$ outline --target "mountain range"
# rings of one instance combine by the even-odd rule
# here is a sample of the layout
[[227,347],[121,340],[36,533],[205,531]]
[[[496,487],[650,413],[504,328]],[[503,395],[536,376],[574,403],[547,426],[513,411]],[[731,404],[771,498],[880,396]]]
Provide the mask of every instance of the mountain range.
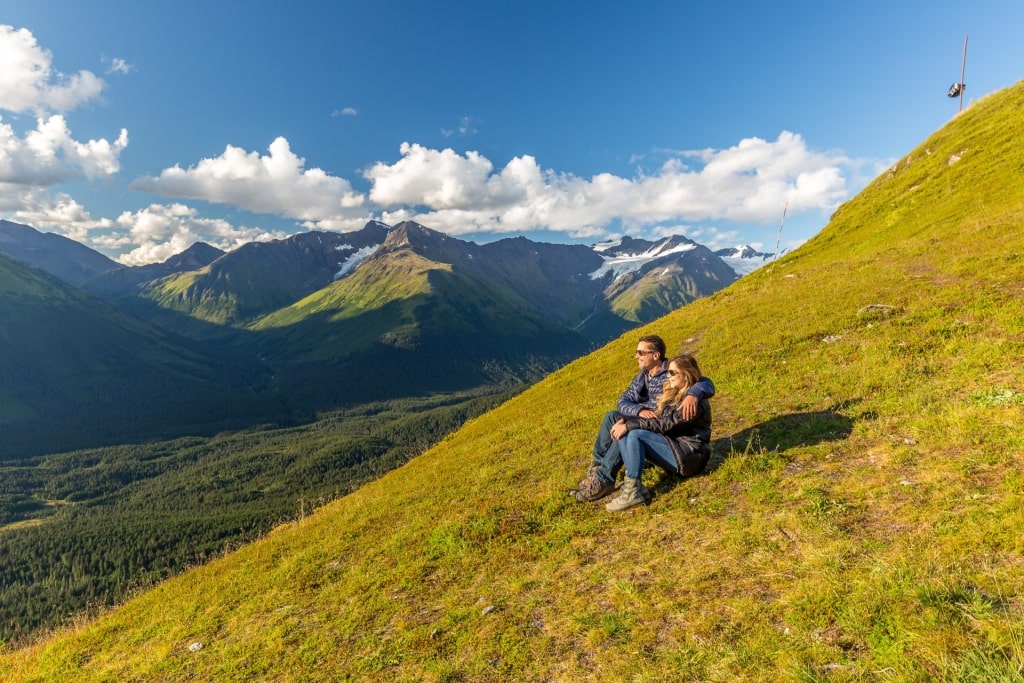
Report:
[[[41,449],[40,427],[61,415],[69,440],[53,442],[67,447],[108,442],[122,432],[128,414],[133,432],[145,433],[154,425],[171,434],[192,429],[197,421],[219,428],[237,419],[302,420],[320,410],[375,400],[484,386],[508,389],[534,380],[625,331],[729,285],[739,277],[735,263],[754,264],[766,257],[750,250],[720,255],[682,236],[654,242],[631,238],[589,246],[539,243],[520,237],[480,245],[452,237],[411,221],[391,226],[373,220],[354,233],[309,231],[282,240],[248,243],[228,253],[200,242],[162,263],[129,268],[70,239],[0,220],[1,276],[13,296],[4,296],[0,340],[4,383],[0,387],[0,421],[26,452]],[[89,434],[84,444],[70,437],[72,433]],[[73,425],[92,424],[92,430],[69,429]]]
[[351,274],[363,263],[407,247],[436,262],[450,264],[471,274],[510,288],[544,315],[598,343],[616,335],[586,322],[609,312],[623,330],[652,318],[639,312],[655,300],[662,300],[659,315],[697,297],[707,295],[762,265],[772,257],[746,246],[712,251],[682,236],[672,236],[657,241],[629,238],[588,246],[539,243],[520,237],[480,245],[447,236],[410,221],[393,227],[372,220],[361,230],[349,233],[312,231],[269,242],[251,242],[229,253],[199,242],[164,262],[142,266],[124,266],[72,240],[7,221],[0,221],[0,251],[45,271],[70,284],[144,316],[160,317],[154,309],[142,307],[141,300],[218,326],[243,326]]

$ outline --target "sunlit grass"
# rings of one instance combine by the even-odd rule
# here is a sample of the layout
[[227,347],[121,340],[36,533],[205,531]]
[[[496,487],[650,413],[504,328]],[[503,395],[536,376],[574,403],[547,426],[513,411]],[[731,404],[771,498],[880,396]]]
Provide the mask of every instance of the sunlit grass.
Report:
[[[7,680],[102,680],[659,681],[1012,681],[1024,678],[1024,468],[1022,348],[1024,344],[1024,182],[1024,148],[1016,142],[1024,125],[1024,86],[978,102],[840,209],[823,233],[778,263],[578,360],[383,478],[243,549],[148,591],[125,605],[0,656],[0,676]],[[631,375],[634,337],[647,332],[661,333],[675,349],[693,351],[716,384],[714,456],[706,474],[683,482],[648,472],[654,502],[619,515],[572,502],[565,493],[586,469],[595,427]]]

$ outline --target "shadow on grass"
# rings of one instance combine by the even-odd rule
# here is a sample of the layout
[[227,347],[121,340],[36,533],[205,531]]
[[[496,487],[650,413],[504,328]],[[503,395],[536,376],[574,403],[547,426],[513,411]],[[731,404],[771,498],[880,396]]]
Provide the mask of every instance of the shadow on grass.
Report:
[[[794,413],[780,415],[723,438],[715,439],[711,442],[711,456],[703,471],[693,476],[698,477],[712,473],[721,466],[730,455],[740,453],[783,452],[795,447],[808,446],[845,439],[850,435],[854,423],[853,419],[838,412],[850,408],[851,402],[845,402],[821,411]],[[656,484],[656,491],[660,494],[667,492],[683,481],[679,476],[663,476]]]
[[851,434],[854,420],[838,411],[850,407],[848,402],[819,411],[785,414],[777,416],[729,436],[713,440],[711,444],[711,457],[702,474],[711,473],[721,466],[729,455],[734,453],[783,452],[795,447],[808,446],[845,439]]

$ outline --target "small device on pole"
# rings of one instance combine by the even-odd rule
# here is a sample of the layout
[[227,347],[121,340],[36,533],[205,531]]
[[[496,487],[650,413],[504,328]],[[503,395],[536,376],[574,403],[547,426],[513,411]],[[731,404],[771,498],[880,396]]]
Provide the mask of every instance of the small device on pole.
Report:
[[968,40],[968,36],[965,35],[962,60],[961,75],[959,82],[953,84],[948,91],[948,97],[959,97],[959,107],[958,111],[962,111],[963,99],[963,93],[966,86],[964,81],[967,46]]

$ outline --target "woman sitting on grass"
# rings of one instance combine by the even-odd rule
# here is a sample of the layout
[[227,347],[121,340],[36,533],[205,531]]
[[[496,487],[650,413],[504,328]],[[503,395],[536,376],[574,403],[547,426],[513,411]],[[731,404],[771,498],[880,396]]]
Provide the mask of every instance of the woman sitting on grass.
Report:
[[707,399],[699,400],[696,413],[690,420],[683,420],[680,406],[689,388],[700,380],[702,376],[695,359],[689,355],[679,355],[670,360],[668,366],[668,378],[657,406],[657,417],[649,418],[630,417],[612,427],[611,437],[618,440],[625,468],[625,478],[618,496],[605,506],[608,511],[621,511],[650,500],[650,492],[640,483],[645,459],[667,471],[682,476],[691,476],[699,472],[706,466],[710,456],[711,414],[710,405]]

